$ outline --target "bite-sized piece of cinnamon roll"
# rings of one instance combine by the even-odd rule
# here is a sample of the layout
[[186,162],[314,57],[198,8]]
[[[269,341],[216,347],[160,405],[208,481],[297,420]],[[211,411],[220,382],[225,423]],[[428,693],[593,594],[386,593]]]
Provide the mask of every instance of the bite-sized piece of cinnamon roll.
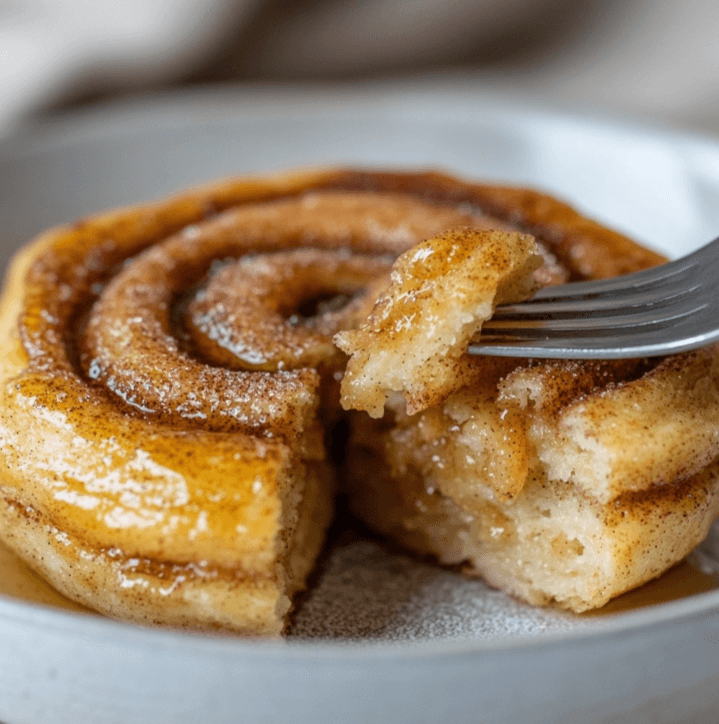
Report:
[[416,245],[399,257],[392,267],[390,286],[379,298],[367,320],[356,330],[338,332],[334,342],[350,356],[341,386],[342,404],[347,409],[365,410],[374,418],[382,415],[387,394],[401,391],[407,402],[407,413],[413,414],[446,397],[455,389],[470,382],[471,366],[460,361],[473,337],[499,304],[525,300],[537,287],[532,273],[543,264],[532,236],[517,233],[460,228],[449,231]]

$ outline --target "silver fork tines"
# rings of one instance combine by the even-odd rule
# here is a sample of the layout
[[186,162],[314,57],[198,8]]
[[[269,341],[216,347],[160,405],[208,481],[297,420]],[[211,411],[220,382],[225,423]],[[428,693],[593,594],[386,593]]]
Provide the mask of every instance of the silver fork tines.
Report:
[[481,335],[468,349],[469,354],[547,358],[602,359],[659,356],[688,350],[707,345],[719,339],[719,238],[687,256],[652,269],[611,279],[573,283],[541,289],[531,300],[517,304],[500,306],[483,326]]

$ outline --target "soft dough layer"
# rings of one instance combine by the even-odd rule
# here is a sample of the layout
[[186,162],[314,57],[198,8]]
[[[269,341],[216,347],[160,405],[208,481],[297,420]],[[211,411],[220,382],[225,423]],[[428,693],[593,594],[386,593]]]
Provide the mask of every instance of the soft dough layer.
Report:
[[682,559],[705,538],[712,522],[719,514],[719,460],[689,478],[638,493],[628,493],[605,503],[580,493],[573,484],[547,480],[541,466],[532,470],[520,495],[508,501],[493,496],[486,472],[472,470],[466,459],[476,455],[477,438],[460,442],[452,423],[434,431],[446,440],[444,450],[425,443],[425,449],[411,447],[422,434],[425,421],[415,427],[399,429],[393,434],[374,429],[356,437],[349,468],[353,510],[376,529],[413,550],[434,555],[443,564],[463,564],[465,573],[481,576],[492,585],[536,605],[552,604],[578,612],[600,607],[614,597],[656,577]]

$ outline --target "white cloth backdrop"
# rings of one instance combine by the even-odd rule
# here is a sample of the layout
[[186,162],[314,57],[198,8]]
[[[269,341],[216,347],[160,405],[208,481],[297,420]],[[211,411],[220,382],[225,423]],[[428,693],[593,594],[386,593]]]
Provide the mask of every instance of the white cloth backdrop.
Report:
[[[251,52],[241,62],[247,77],[297,78],[347,72],[369,75],[399,68],[405,73],[415,64],[440,64],[490,45],[504,49],[502,65],[481,63],[471,67],[472,83],[552,100],[653,116],[660,120],[719,132],[719,2],[712,0],[533,0],[305,0],[285,3],[284,10],[264,26],[255,27]],[[0,0],[0,131],[6,131],[34,110],[67,97],[81,88],[140,88],[180,79],[231,42],[267,0]],[[530,54],[519,45],[535,33]],[[571,21],[563,22],[562,7]],[[522,27],[523,36],[511,32]]]

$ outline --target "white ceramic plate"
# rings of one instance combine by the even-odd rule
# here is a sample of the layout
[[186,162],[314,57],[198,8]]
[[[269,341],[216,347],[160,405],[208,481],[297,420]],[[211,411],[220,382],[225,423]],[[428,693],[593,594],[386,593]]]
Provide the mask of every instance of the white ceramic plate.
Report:
[[[318,585],[300,610],[289,641],[270,643],[148,630],[18,599],[16,591],[0,599],[0,719],[7,724],[90,724],[270,722],[496,723],[715,722],[719,695],[719,540],[711,539],[688,565],[591,618],[525,607],[474,582],[360,541],[340,546],[328,560]],[[0,217],[4,226],[0,261],[39,230],[110,206],[143,201],[222,176],[303,166],[346,164],[442,168],[471,177],[538,186],[566,199],[603,221],[676,256],[712,239],[719,229],[719,142],[638,124],[528,108],[449,86],[428,91],[394,86],[347,92],[274,90],[206,91],[140,101],[54,119],[0,145]],[[0,555],[0,581],[8,572]]]

